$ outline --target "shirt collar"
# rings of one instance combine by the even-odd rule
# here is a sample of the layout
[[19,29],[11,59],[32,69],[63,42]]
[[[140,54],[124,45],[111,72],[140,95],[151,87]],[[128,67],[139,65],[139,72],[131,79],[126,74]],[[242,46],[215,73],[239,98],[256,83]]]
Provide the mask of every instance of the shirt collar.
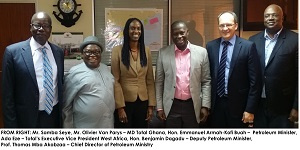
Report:
[[279,35],[281,32],[283,28],[281,28],[274,36],[274,38],[272,38],[267,34],[267,30],[265,29],[264,35],[265,39],[272,40],[277,40],[279,36]]
[[30,42],[30,46],[32,51],[35,51],[42,47],[45,47],[49,50],[51,50],[51,48],[47,40],[46,44],[45,42],[45,46],[44,44],[43,46],[38,43],[33,37],[31,37]]
[[[182,51],[182,52],[186,51],[190,51],[190,44],[189,40],[186,48],[186,49]],[[178,51],[180,51],[181,53],[181,51],[174,43],[175,47],[175,52]]]
[[[229,46],[232,45],[234,45],[236,40],[236,35],[235,35],[228,41],[230,42]],[[222,37],[221,40],[221,45],[223,41],[225,41]]]

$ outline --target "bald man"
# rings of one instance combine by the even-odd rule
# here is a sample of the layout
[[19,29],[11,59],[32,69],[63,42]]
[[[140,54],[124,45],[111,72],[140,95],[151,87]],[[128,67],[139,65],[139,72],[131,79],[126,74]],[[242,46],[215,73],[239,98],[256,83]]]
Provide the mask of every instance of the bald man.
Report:
[[[9,128],[52,128],[61,127],[61,115],[62,93],[64,62],[64,57],[62,49],[55,45],[48,42],[52,28],[51,24],[52,24],[50,16],[44,12],[38,12],[32,16],[30,27],[32,37],[25,41],[19,42],[6,47],[3,60],[2,85],[2,102],[4,118],[4,127]],[[48,67],[44,67],[46,63]]]
[[249,40],[255,42],[260,59],[261,71],[261,75],[263,79],[263,87],[259,109],[255,116],[254,126],[260,128],[288,128],[293,126],[293,123],[298,121],[298,34],[283,27],[283,20],[284,20],[282,8],[278,5],[272,4],[267,7],[264,12],[264,20],[265,30],[249,38]]

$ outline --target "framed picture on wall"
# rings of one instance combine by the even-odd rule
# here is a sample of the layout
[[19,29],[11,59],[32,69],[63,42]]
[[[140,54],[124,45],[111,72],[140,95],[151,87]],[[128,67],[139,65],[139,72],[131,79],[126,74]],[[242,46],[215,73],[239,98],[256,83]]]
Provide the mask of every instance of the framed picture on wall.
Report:
[[83,41],[83,32],[52,32],[52,42],[62,48],[64,53],[64,67],[65,71],[67,71],[72,67],[84,61],[81,58],[81,53],[79,49],[80,45]]
[[271,4],[275,4],[280,5],[282,9],[284,14],[284,20],[283,25],[284,27],[292,30],[296,30],[297,29],[298,17],[298,0],[243,0],[243,30],[246,31],[259,31],[264,29],[264,16],[263,18],[264,10]]
[[123,28],[127,20],[127,19],[135,17],[136,18],[140,19],[142,22],[144,27],[145,45],[149,47],[151,51],[157,51],[162,47],[163,41],[163,9],[137,8],[105,8],[105,20],[106,24],[105,31],[103,32],[105,39],[106,50],[109,51],[115,46],[120,45],[123,43]]

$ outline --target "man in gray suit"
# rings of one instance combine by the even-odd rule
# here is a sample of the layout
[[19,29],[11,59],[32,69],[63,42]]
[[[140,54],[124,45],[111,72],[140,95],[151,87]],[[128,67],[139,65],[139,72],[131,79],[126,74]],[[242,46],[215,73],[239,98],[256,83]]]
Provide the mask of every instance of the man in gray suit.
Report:
[[48,41],[52,28],[51,24],[52,24],[50,16],[44,12],[38,12],[32,16],[30,30],[32,34],[32,37],[25,41],[19,42],[6,47],[3,60],[2,85],[2,102],[4,117],[4,127],[11,128],[52,128],[61,127],[61,107],[63,95],[62,93],[63,89],[64,56],[62,49]]
[[156,72],[156,87],[157,111],[157,117],[162,120],[165,120],[166,127],[171,128],[197,128],[200,122],[205,122],[208,115],[208,110],[211,104],[210,95],[211,86],[210,83],[210,71],[207,51],[205,48],[191,44],[187,39],[189,32],[186,24],[182,21],[176,21],[171,26],[171,34],[174,44],[160,49],[157,61]]

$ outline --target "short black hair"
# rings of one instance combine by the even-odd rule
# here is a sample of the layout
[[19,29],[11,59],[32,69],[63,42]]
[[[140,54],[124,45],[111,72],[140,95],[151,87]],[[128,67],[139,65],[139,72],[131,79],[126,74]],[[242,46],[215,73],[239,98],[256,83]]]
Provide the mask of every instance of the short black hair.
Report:
[[186,28],[188,28],[186,22],[185,22],[181,20],[178,20],[174,22],[171,24],[171,29],[173,29],[176,25],[180,24],[184,24]]

